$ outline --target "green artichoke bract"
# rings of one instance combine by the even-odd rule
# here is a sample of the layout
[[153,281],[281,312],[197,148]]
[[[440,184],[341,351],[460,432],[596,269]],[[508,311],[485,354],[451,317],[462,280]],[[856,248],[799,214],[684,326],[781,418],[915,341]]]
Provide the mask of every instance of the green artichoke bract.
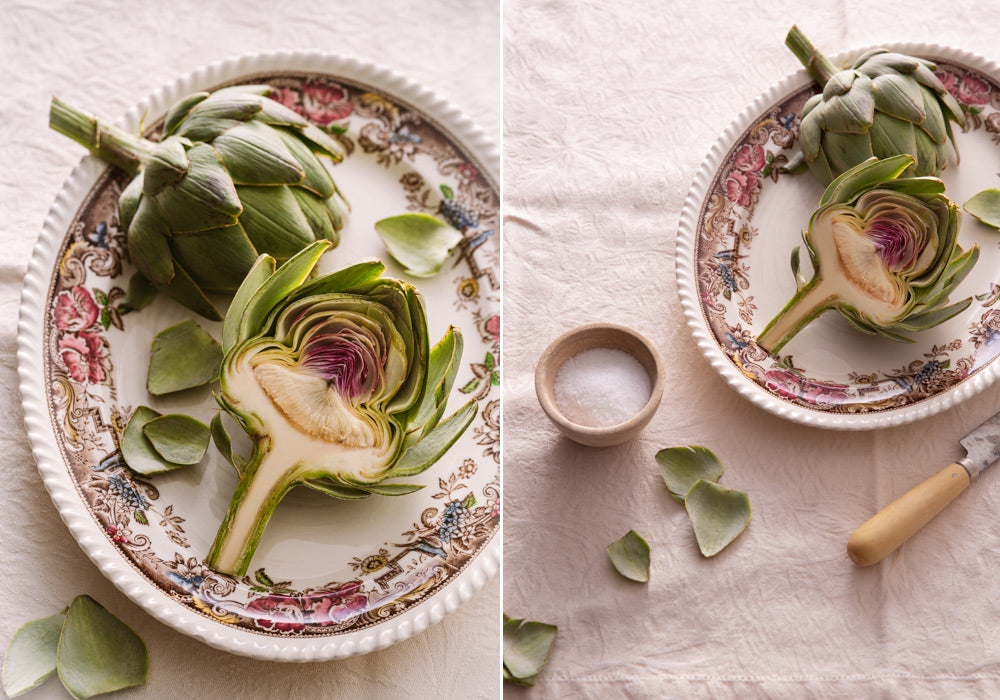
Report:
[[333,138],[269,96],[274,90],[267,85],[242,85],[188,95],[167,112],[160,141],[154,142],[101,122],[53,98],[49,125],[134,177],[119,198],[119,214],[132,262],[155,287],[201,315],[216,321],[223,318],[205,293],[233,294],[260,254],[268,254],[281,263],[315,240],[324,239],[336,244],[344,224],[340,192],[318,155],[339,163],[344,156]]
[[262,255],[236,294],[224,322],[220,404],[238,421],[253,441],[253,453],[247,462],[232,460],[239,473],[239,483],[206,562],[217,572],[244,575],[271,513],[287,491],[299,483],[340,499],[358,499],[374,494],[403,495],[422,487],[385,481],[418,474],[434,463],[463,433],[477,413],[472,400],[447,419],[442,419],[463,351],[461,333],[453,326],[433,349],[429,344],[424,304],[418,289],[405,282],[383,277],[384,264],[374,259],[304,282],[328,244],[317,241],[276,270],[273,259]]
[[899,177],[914,161],[909,155],[880,160],[873,158],[845,172],[827,187],[803,237],[815,271],[812,279],[801,286],[786,307],[766,326],[757,339],[759,347],[775,353],[807,324],[824,311],[833,308],[840,312],[856,329],[900,342],[911,342],[904,332],[922,330],[943,323],[969,306],[971,298],[948,306],[948,297],[973,267],[979,256],[978,244],[963,252],[956,242],[962,210],[944,195],[944,184],[935,177]]
[[959,104],[934,74],[936,66],[932,61],[878,49],[864,53],[849,69],[840,70],[818,51],[798,28],[793,25],[785,42],[824,91],[808,99],[802,110],[799,140],[801,154],[812,173],[825,184],[844,172],[872,157],[883,158],[899,155],[911,155],[914,161],[907,175],[935,175],[946,167],[949,155],[949,142],[955,147],[951,121],[964,128],[965,121]]

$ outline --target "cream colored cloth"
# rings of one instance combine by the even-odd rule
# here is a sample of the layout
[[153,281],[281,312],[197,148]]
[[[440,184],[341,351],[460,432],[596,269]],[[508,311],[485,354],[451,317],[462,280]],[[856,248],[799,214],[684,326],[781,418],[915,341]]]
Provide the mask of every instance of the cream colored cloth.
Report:
[[[16,327],[21,284],[38,231],[62,183],[83,154],[82,149],[48,129],[49,100],[54,94],[80,107],[113,119],[161,86],[206,63],[256,51],[286,49],[324,50],[381,64],[429,88],[472,117],[492,138],[500,140],[501,12],[492,0],[440,0],[433,2],[298,1],[294,2],[179,0],[168,3],[121,3],[116,0],[0,2],[0,73],[5,84],[0,102],[0,399],[0,452],[3,456],[0,557],[0,651],[22,622],[55,612],[80,593],[91,594],[140,633],[148,646],[151,660],[147,685],[120,694],[121,698],[236,698],[312,700],[370,698],[434,700],[449,698],[489,699],[500,696],[500,580],[495,578],[469,602],[424,633],[382,651],[341,661],[303,665],[260,662],[218,651],[160,624],[120,593],[83,554],[60,519],[38,476],[21,421],[16,376]],[[69,698],[56,679],[25,697],[37,700]]]
[[[554,651],[534,690],[505,687],[506,698],[601,699],[1000,698],[1000,471],[987,471],[922,533],[880,566],[859,570],[845,556],[846,538],[879,507],[963,454],[957,440],[1000,407],[1000,387],[993,387],[954,410],[916,424],[875,432],[833,432],[784,422],[739,397],[699,354],[683,319],[674,276],[674,241],[683,200],[700,163],[728,123],[759,95],[800,66],[782,42],[793,22],[829,54],[885,42],[922,41],[957,46],[998,61],[998,14],[977,2],[924,3],[839,1],[697,2],[506,0],[504,61],[505,207],[504,327],[505,609],[508,614],[559,625]],[[646,332],[665,355],[666,393],[655,419],[635,442],[616,448],[584,448],[560,437],[541,411],[533,390],[534,363],[551,339],[577,324],[600,320],[624,323]],[[728,467],[722,483],[749,492],[754,514],[745,534],[713,560],[700,557],[685,511],[670,498],[652,457],[659,448],[692,444],[708,446]],[[625,581],[610,566],[604,547],[634,527],[652,546],[652,578],[647,586]]]

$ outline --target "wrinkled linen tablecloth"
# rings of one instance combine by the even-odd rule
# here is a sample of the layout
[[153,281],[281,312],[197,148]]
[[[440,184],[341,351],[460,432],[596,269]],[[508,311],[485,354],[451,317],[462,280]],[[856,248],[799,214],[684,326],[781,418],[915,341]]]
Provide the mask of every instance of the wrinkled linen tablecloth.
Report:
[[[800,66],[783,41],[793,22],[828,54],[889,42],[930,42],[959,47],[997,61],[997,14],[969,1],[928,4],[847,0],[682,3],[507,0],[504,7],[505,267],[504,328],[505,612],[559,626],[553,653],[533,690],[505,686],[505,698],[615,699],[1000,698],[1000,472],[989,470],[927,528],[878,567],[857,569],[844,554],[848,535],[877,509],[963,454],[957,440],[1000,408],[1000,385],[928,420],[881,431],[837,432],[787,423],[738,396],[700,354],[684,322],[675,284],[674,243],[682,204],[695,173],[718,136],[752,100]],[[535,361],[554,336],[582,322],[621,322],[645,332],[659,346],[668,367],[665,397],[652,423],[635,442],[607,450],[582,447],[560,437],[539,408],[532,383]],[[652,457],[659,448],[692,444],[708,446],[728,467],[722,483],[749,492],[754,516],[741,538],[712,560],[700,557],[686,513],[668,494]],[[652,546],[651,581],[639,586],[615,574],[604,547],[634,527]]]
[[[23,622],[58,611],[79,593],[89,593],[140,633],[150,651],[150,674],[146,686],[120,693],[121,698],[291,698],[486,699],[500,696],[500,582],[498,576],[467,603],[424,633],[379,652],[339,661],[303,665],[261,662],[215,650],[156,621],[118,591],[83,554],[60,519],[35,468],[21,419],[16,376],[16,328],[21,284],[37,234],[61,185],[83,154],[82,149],[48,129],[49,101],[52,95],[113,120],[161,86],[206,63],[263,50],[294,49],[324,50],[379,64],[424,85],[463,111],[496,140],[500,139],[501,11],[491,0],[397,1],[371,3],[362,1],[277,3],[248,0],[237,5],[189,0],[141,5],[114,1],[0,0],[0,70],[5,86],[0,103],[0,251],[0,452],[5,458],[0,495],[0,649]],[[40,700],[69,698],[56,679],[25,697]]]

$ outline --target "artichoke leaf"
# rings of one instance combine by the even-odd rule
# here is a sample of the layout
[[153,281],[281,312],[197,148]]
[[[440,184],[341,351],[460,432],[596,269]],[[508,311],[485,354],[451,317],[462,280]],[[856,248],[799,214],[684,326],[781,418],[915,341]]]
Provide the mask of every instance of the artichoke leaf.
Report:
[[166,139],[158,144],[145,164],[143,171],[143,193],[150,196],[154,195],[166,187],[179,181],[188,171],[189,161],[185,147],[185,142],[189,148],[191,144],[185,139],[175,137]]
[[266,251],[280,262],[291,257],[315,240],[312,228],[288,185],[278,186],[241,186],[240,195],[244,207],[240,222],[256,249]]
[[357,487],[347,486],[335,483],[328,479],[315,478],[317,479],[304,479],[302,483],[312,489],[332,497],[344,500],[358,500],[370,497],[372,494]]
[[224,162],[233,182],[237,185],[267,185],[294,184],[302,182],[306,173],[280,136],[272,129],[261,123],[251,121],[235,127],[218,136],[211,144]]
[[316,240],[325,239],[337,246],[339,240],[339,231],[331,217],[325,202],[313,193],[300,187],[294,187],[290,190],[298,205],[300,210],[305,217]]
[[262,325],[269,313],[281,299],[300,286],[312,271],[322,255],[331,245],[328,241],[323,240],[315,242],[304,248],[280,267],[261,284],[248,300],[240,315],[238,336],[234,339],[233,347],[263,330]]
[[630,530],[626,535],[607,546],[607,552],[614,567],[622,576],[630,580],[643,583],[649,581],[650,555],[650,548],[645,539],[634,530]]
[[172,234],[211,229],[235,224],[243,209],[240,199],[222,161],[212,147],[202,143],[196,143],[187,150],[189,165],[188,173],[177,182],[159,191],[153,196]]
[[543,668],[547,662],[558,628],[554,625],[533,621],[527,621],[520,619],[512,619],[504,615],[503,634],[503,667],[518,684],[533,685],[533,679]]
[[150,282],[161,285],[169,284],[175,275],[175,269],[170,252],[168,238],[170,234],[156,208],[156,204],[151,198],[143,196],[140,200],[136,211],[128,228],[126,239],[131,260]]
[[405,447],[417,442],[439,423],[446,409],[448,397],[456,379],[464,346],[464,341],[459,329],[452,325],[439,342],[430,349],[425,390],[420,402],[411,409],[406,423],[408,432]]
[[462,434],[475,417],[477,412],[477,403],[470,401],[451,416],[440,423],[422,439],[405,451],[393,467],[386,474],[385,478],[392,478],[415,475],[423,472],[441,457]]
[[143,184],[144,176],[141,170],[129,183],[123,190],[119,198],[119,205],[118,209],[119,223],[123,230],[127,231],[137,211],[143,196]]
[[685,506],[693,525],[697,542],[703,556],[711,557],[717,554],[742,533],[751,518],[751,509],[748,495],[744,492],[723,487],[710,481],[699,480],[692,486],[685,499]]
[[2,685],[4,693],[7,697],[12,698],[23,694],[39,686],[56,673],[58,641],[65,618],[66,608],[59,613],[31,621],[23,625],[17,630],[9,643],[3,664]]
[[334,181],[329,172],[312,150],[299,136],[297,130],[291,129],[277,129],[276,131],[283,143],[304,173],[304,178],[298,183],[299,187],[305,188],[322,198],[327,199],[333,196],[335,191]]
[[[824,125],[827,130],[843,133],[864,134],[874,121],[875,105],[872,82],[868,77],[848,71],[843,71],[833,77],[824,92],[825,104],[823,110]],[[850,72],[853,77],[848,88],[846,81],[838,84],[837,77]],[[831,87],[835,88],[831,97],[827,98],[827,92]],[[838,95],[836,91],[847,86],[847,91]]]
[[165,461],[180,465],[193,465],[201,461],[207,449],[211,435],[209,427],[192,417],[180,414],[169,414],[154,417],[142,426],[142,432],[153,448]]
[[881,112],[905,121],[916,124],[922,124],[927,118],[927,113],[924,106],[923,90],[912,80],[898,73],[889,73],[877,76],[872,80],[875,108]]
[[247,461],[233,450],[231,438],[222,418],[222,415],[217,413],[213,417],[209,425],[212,441],[216,448],[226,459],[236,471],[238,475],[242,474]]
[[[205,292],[233,293],[240,285],[260,255],[239,223],[234,225],[205,231],[180,234],[171,238],[170,245],[175,259]],[[225,255],[218,255],[221,250],[227,251]]]
[[148,674],[148,651],[140,637],[127,625],[108,611],[90,596],[82,595],[73,600],[66,613],[57,649],[57,670],[62,683],[74,698],[85,698],[143,684]]
[[135,410],[129,420],[121,437],[120,446],[121,455],[128,467],[139,474],[150,475],[165,472],[185,466],[165,459],[156,450],[144,434],[143,429],[150,421],[161,416],[159,412],[145,406],[139,406]]
[[461,232],[436,218],[423,213],[410,213],[383,219],[375,223],[375,229],[390,255],[409,273],[418,277],[430,277],[438,274],[451,251],[455,249],[462,240]]
[[252,95],[237,95],[216,91],[212,96],[196,105],[180,125],[175,133],[196,142],[209,142],[230,129],[240,125],[250,119],[262,109],[259,98]]
[[994,188],[988,188],[974,195],[963,204],[964,210],[986,225],[995,228],[1000,228],[1000,189]]
[[248,305],[251,301],[254,295],[267,280],[274,274],[276,267],[274,259],[268,255],[260,255],[252,266],[238,289],[231,302],[223,323],[223,339],[222,346],[224,354],[229,352],[240,340],[240,322]]
[[656,453],[655,458],[663,478],[673,498],[681,504],[693,485],[699,480],[716,481],[721,478],[725,470],[716,455],[706,448],[699,446],[664,448]]
[[158,333],[153,342],[148,366],[146,387],[149,393],[158,396],[208,384],[218,378],[223,355],[221,345],[193,320],[187,319]]
[[223,317],[208,298],[202,289],[177,261],[173,266],[175,274],[168,284],[161,284],[150,280],[157,289],[174,299],[189,309],[213,321],[221,321]]
[[164,139],[172,135],[178,126],[188,115],[195,106],[209,97],[211,93],[205,92],[197,92],[183,98],[173,105],[167,113],[164,120],[164,124],[161,138]]

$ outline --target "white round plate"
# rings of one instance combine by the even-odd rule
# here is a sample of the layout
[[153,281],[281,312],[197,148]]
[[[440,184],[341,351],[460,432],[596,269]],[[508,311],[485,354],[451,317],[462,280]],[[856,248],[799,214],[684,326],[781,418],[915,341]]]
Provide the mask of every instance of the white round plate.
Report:
[[[18,343],[19,377],[27,430],[44,484],[75,539],[108,578],[154,617],[217,648],[264,659],[309,661],[338,658],[382,648],[413,635],[457,608],[498,571],[500,562],[499,367],[499,151],[465,116],[420,86],[375,65],[318,53],[282,52],[241,57],[204,67],[165,87],[129,111],[120,125],[135,131],[145,122],[154,133],[171,103],[193,92],[236,83],[268,83],[280,89],[280,99],[321,126],[347,123],[345,160],[330,169],[352,207],[338,247],[323,256],[320,271],[335,269],[368,255],[386,259],[388,275],[407,277],[387,256],[372,226],[377,219],[419,210],[448,219],[464,232],[464,242],[435,279],[412,280],[425,295],[432,343],[453,323],[464,332],[465,350],[450,409],[472,398],[478,399],[478,416],[457,444],[416,481],[426,488],[404,497],[337,501],[305,489],[296,489],[279,505],[245,577],[236,579],[211,571],[202,563],[235,487],[235,472],[213,448],[198,466],[144,478],[126,468],[118,453],[119,434],[138,405],[192,415],[207,423],[216,410],[209,387],[158,400],[145,392],[145,374],[154,334],[192,314],[163,296],[142,311],[124,314],[118,308],[132,272],[117,217],[117,202],[124,176],[93,157],[84,158],[58,194],[33,253],[22,296]],[[198,321],[219,338],[221,325]]]
[[[857,332],[836,312],[825,313],[794,337],[775,357],[760,349],[753,340],[793,295],[797,286],[788,261],[824,189],[810,174],[781,175],[777,168],[795,152],[799,114],[805,101],[819,89],[803,69],[776,84],[743,111],[718,139],[696,175],[682,210],[676,247],[676,271],[680,297],[687,322],[703,354],[736,391],[759,406],[785,418],[813,426],[844,429],[868,429],[906,423],[946,410],[992,384],[1000,374],[1000,285],[1000,233],[965,215],[957,242],[964,248],[978,242],[982,253],[976,267],[952,295],[952,302],[972,296],[972,305],[949,322],[913,335],[911,344],[899,344]],[[1000,153],[1000,68],[994,63],[956,49],[924,44],[903,44],[887,48],[936,61],[938,75],[962,105],[968,123],[966,131],[955,130],[960,163],[952,162],[941,176],[949,198],[960,204],[982,189],[1000,186],[997,164]],[[859,51],[834,58],[838,66],[863,53]],[[803,273],[811,277],[808,256],[803,252]]]

